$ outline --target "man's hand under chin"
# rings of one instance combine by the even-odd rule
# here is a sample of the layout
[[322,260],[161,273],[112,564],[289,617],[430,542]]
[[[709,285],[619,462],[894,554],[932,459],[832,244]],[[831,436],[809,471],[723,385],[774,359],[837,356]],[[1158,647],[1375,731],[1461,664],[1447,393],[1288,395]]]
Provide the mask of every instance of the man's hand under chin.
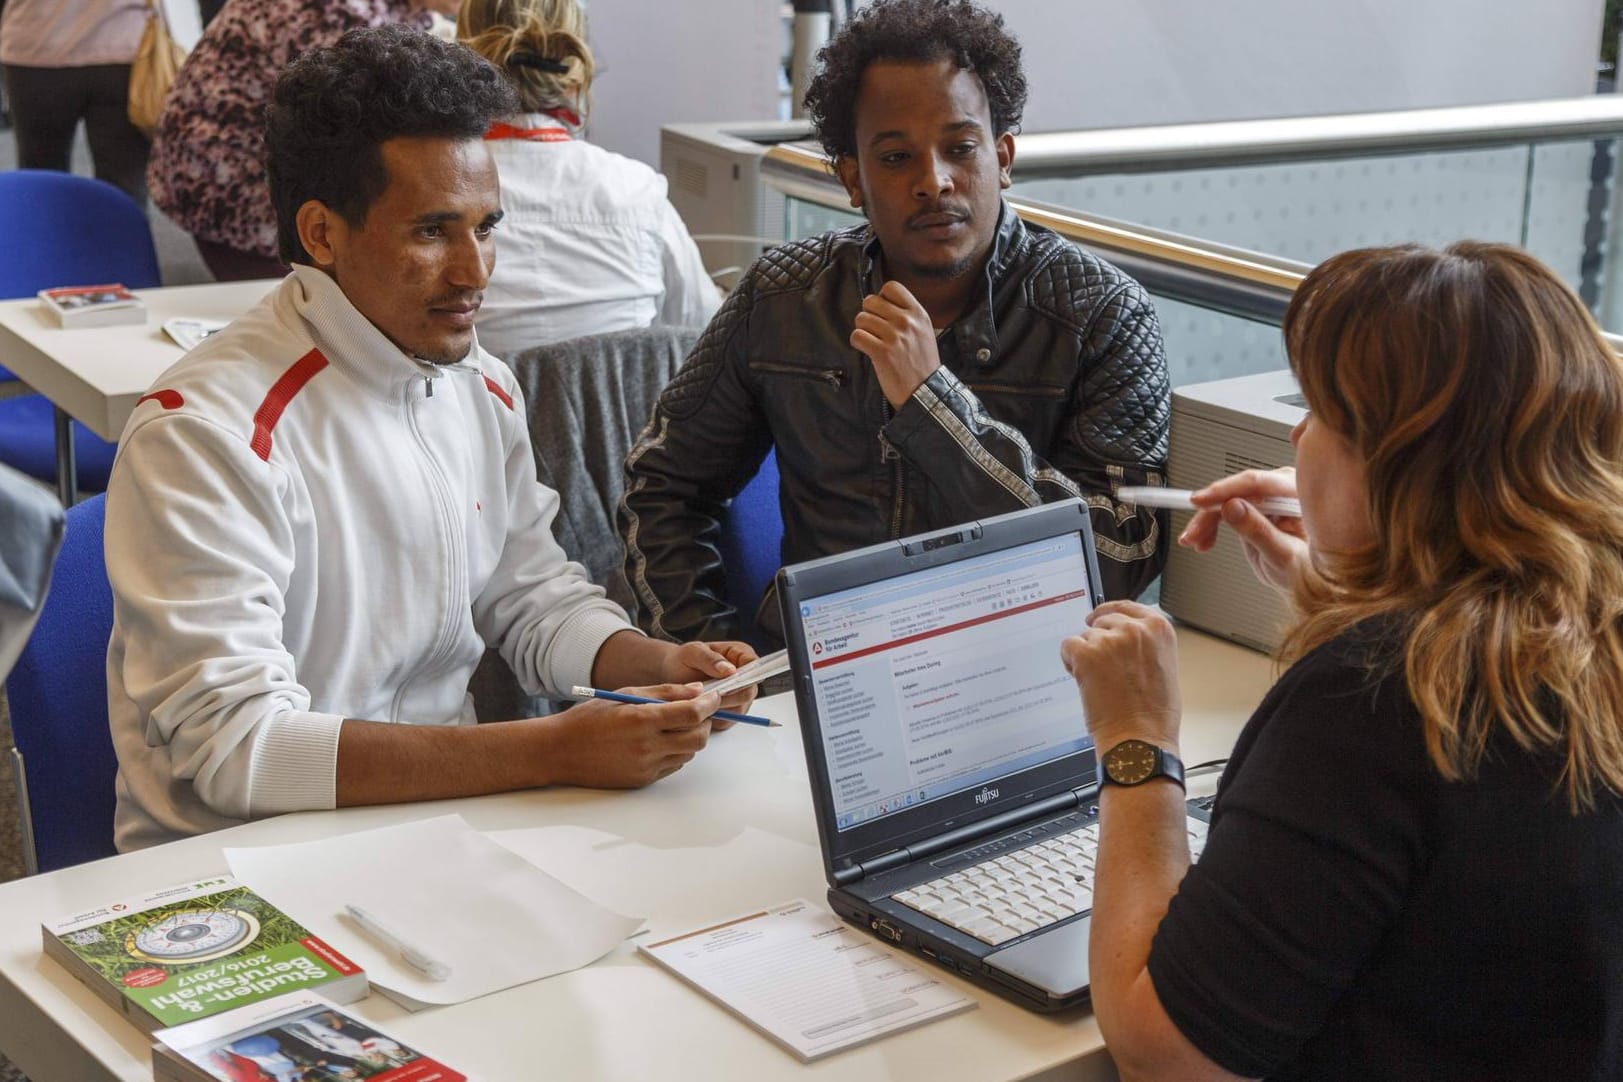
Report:
[[869,356],[885,397],[894,409],[899,410],[918,388],[940,365],[935,329],[927,311],[908,289],[897,280],[885,282],[879,292],[865,297],[849,340],[852,347]]

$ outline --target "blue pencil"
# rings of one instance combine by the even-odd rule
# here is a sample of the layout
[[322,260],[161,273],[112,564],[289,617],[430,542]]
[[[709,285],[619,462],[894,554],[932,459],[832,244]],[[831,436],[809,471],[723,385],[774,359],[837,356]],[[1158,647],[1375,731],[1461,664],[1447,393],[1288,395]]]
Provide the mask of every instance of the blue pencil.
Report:
[[[575,686],[570,690],[573,696],[580,699],[595,698],[627,704],[652,704],[666,702],[658,699],[582,686]],[[717,719],[765,727],[781,727],[779,722],[760,716],[718,710],[712,716]]]

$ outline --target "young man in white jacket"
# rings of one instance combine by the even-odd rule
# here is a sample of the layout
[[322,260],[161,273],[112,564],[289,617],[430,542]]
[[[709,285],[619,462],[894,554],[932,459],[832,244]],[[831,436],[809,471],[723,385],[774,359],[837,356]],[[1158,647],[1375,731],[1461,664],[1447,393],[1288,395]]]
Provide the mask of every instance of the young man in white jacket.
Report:
[[[189,354],[158,381],[128,421],[108,494],[106,549],[116,615],[107,665],[111,723],[119,758],[117,844],[126,850],[286,811],[449,797],[561,783],[614,787],[642,786],[677,769],[705,745],[718,699],[689,683],[725,674],[754,655],[743,643],[670,645],[641,636],[556,545],[550,528],[559,496],[537,483],[521,396],[509,369],[476,345],[472,323],[494,260],[494,231],[501,215],[496,169],[481,137],[489,122],[515,108],[502,77],[466,50],[403,27],[354,32],[287,68],[269,114],[269,170],[284,257],[295,269],[264,302]],[[486,643],[495,644],[531,692],[565,693],[572,685],[639,686],[662,705],[582,704],[555,716],[476,726],[466,688]]]

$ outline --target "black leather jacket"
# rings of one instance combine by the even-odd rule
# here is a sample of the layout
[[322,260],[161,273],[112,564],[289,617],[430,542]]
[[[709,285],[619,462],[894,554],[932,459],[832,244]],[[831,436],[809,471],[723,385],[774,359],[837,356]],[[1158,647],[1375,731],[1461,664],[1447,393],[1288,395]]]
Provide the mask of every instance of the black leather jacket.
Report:
[[[722,506],[751,478],[772,445],[777,447],[784,526],[782,560],[791,563],[1051,501],[1082,496],[1090,503],[1106,596],[1136,597],[1165,564],[1165,514],[1118,505],[1109,496],[1119,484],[1160,483],[1167,455],[1169,383],[1157,317],[1144,289],[1120,271],[1042,227],[1026,225],[1005,204],[985,274],[986,302],[975,304],[938,339],[943,364],[897,412],[890,409],[868,360],[847,342],[863,297],[883,284],[874,271],[878,243],[865,225],[789,244],[763,254],[729,297],[657,404],[654,416],[627,458],[628,486],[619,510],[628,574],[644,630],[671,640],[734,638],[739,632],[715,542]],[[775,596],[770,589],[757,616],[764,633],[782,641]]]

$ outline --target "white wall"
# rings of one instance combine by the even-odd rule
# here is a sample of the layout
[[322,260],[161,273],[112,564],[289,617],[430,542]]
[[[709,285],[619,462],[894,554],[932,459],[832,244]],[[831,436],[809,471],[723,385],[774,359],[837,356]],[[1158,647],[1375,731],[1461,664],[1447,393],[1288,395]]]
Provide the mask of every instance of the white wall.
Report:
[[1210,0],[990,0],[1022,43],[1032,91],[1024,128],[1033,131],[1426,107],[1592,94],[1604,0]]
[[787,43],[780,4],[774,0],[589,0],[589,40],[598,66],[589,121],[589,138],[600,145],[659,167],[658,130],[663,124],[700,121],[777,119],[779,106],[779,74]]
[[[1591,94],[1604,0],[989,0],[1022,42],[1032,91],[1024,129],[1032,131],[1421,107]],[[597,89],[591,135],[599,143],[657,166],[657,130],[664,122],[774,119],[778,112],[778,72],[785,48],[781,0],[696,0],[661,4],[650,0],[590,0],[591,35],[604,67]]]

